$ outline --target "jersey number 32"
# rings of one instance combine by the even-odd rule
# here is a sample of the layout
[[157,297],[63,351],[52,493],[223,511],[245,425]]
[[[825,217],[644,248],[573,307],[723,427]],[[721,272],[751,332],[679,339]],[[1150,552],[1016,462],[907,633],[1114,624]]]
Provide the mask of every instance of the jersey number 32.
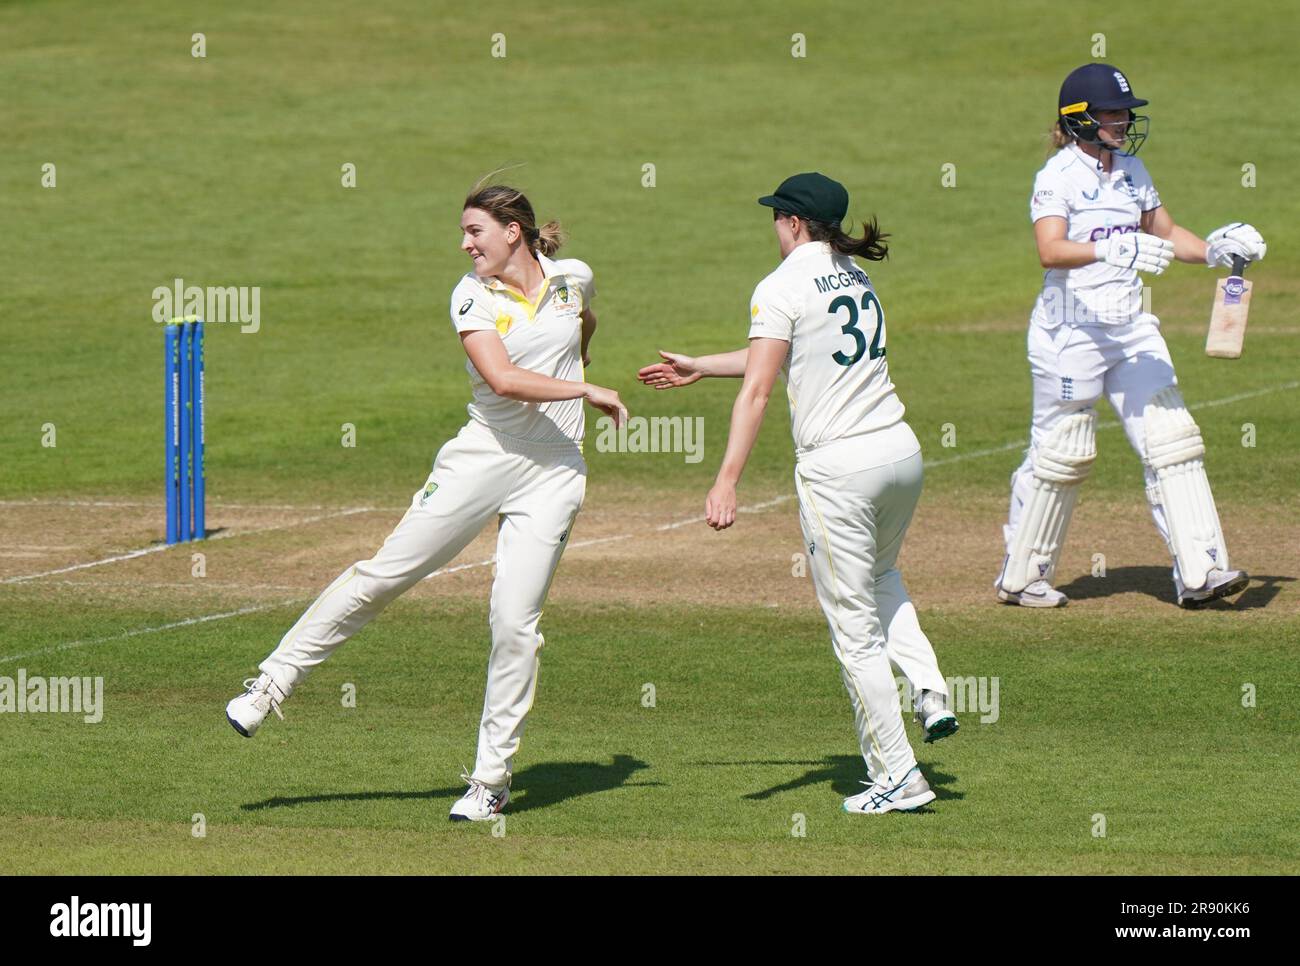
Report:
[[875,329],[868,348],[866,334],[857,326],[860,318],[858,305],[850,296],[842,295],[832,300],[828,307],[828,314],[835,316],[841,308],[848,311],[848,321],[842,325],[841,332],[852,336],[854,340],[854,351],[850,356],[839,350],[832,354],[832,358],[839,364],[847,367],[852,365],[861,359],[865,352],[871,360],[886,356],[883,311],[874,292],[868,290],[863,293],[860,303],[863,315],[873,306],[875,311]]

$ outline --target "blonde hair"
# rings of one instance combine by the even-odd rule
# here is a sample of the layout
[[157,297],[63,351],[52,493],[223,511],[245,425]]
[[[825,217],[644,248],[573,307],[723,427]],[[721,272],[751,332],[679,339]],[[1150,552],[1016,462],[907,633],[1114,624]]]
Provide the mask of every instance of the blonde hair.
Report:
[[515,188],[501,184],[484,183],[499,172],[494,172],[477,183],[465,200],[463,209],[476,208],[488,213],[504,226],[514,223],[518,224],[529,248],[549,257],[554,255],[566,240],[566,236],[558,221],[552,220],[538,227],[533,207],[525,195]]
[[1073,143],[1074,138],[1063,130],[1059,123],[1054,123],[1051,129],[1047,134],[1049,142],[1048,155],[1053,154],[1063,148]]

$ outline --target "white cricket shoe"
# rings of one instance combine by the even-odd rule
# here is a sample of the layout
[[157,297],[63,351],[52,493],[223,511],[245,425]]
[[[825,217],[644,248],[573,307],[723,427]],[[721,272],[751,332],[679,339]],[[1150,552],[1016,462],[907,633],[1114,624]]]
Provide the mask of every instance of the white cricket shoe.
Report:
[[998,600],[1009,604],[1034,608],[1053,608],[1066,606],[1069,601],[1066,595],[1050,586],[1046,580],[1040,579],[1029,584],[1020,592],[1011,592],[1003,589],[999,580],[995,584]]
[[494,789],[476,780],[463,776],[469,783],[468,791],[450,808],[449,819],[453,821],[487,821],[502,810],[509,799],[509,785]]
[[924,742],[931,743],[953,734],[960,728],[955,714],[947,707],[947,696],[939,692],[931,690],[922,690],[914,715],[916,722],[921,725],[925,732]]
[[1205,586],[1195,590],[1187,590],[1176,571],[1174,576],[1178,606],[1187,609],[1196,609],[1213,600],[1233,595],[1245,589],[1249,583],[1249,575],[1242,570],[1210,570]]
[[278,717],[283,720],[280,703],[287,699],[288,693],[282,690],[265,671],[258,677],[244,681],[246,692],[230,701],[226,707],[226,717],[235,730],[245,737],[251,738],[256,732],[272,709]]
[[843,811],[856,814],[882,814],[892,811],[911,811],[935,800],[936,796],[917,766],[914,766],[897,785],[892,786],[880,781],[869,785],[866,791],[844,800]]

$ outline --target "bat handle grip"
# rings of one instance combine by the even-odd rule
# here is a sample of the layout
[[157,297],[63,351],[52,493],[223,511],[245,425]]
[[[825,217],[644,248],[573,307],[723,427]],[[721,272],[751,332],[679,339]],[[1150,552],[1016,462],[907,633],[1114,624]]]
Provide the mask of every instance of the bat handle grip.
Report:
[[1248,263],[1246,259],[1237,255],[1232,255],[1232,275],[1236,277],[1242,277]]

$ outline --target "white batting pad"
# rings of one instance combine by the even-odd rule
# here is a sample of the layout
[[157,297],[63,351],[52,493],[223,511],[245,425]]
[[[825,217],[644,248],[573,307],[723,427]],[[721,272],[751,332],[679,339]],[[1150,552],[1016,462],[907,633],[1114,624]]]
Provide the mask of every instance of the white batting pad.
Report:
[[1070,415],[1062,419],[1035,450],[1031,491],[1023,509],[1009,552],[1001,583],[1004,590],[1015,594],[1039,579],[1052,581],[1068,526],[1077,501],[1079,485],[1087,476],[1096,457],[1095,436],[1095,412],[1087,411]]
[[1149,495],[1154,503],[1163,507],[1170,533],[1170,550],[1177,562],[1179,574],[1186,588],[1194,590],[1204,587],[1211,569],[1229,569],[1228,554],[1203,461],[1205,447],[1198,427],[1188,411],[1176,387],[1170,386],[1155,395],[1144,409],[1144,427],[1147,463],[1156,473],[1157,485]]

